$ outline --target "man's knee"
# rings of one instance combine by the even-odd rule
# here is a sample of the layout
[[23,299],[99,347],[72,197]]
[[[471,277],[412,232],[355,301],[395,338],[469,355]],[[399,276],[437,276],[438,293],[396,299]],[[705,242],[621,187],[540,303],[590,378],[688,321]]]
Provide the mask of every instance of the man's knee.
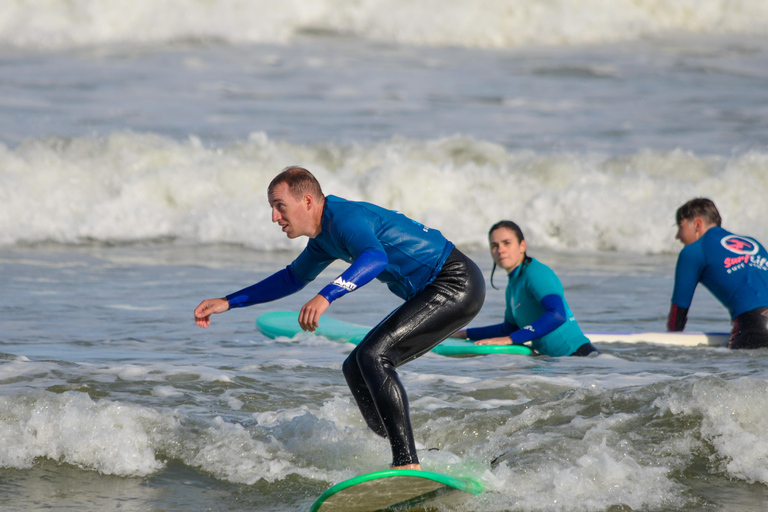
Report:
[[380,366],[380,362],[381,358],[376,354],[371,351],[361,350],[356,354],[355,360],[356,364],[360,371],[364,373],[369,372],[374,368]]
[[360,373],[356,358],[356,349],[346,358],[342,365],[342,371],[345,377],[348,382],[356,380],[356,376]]

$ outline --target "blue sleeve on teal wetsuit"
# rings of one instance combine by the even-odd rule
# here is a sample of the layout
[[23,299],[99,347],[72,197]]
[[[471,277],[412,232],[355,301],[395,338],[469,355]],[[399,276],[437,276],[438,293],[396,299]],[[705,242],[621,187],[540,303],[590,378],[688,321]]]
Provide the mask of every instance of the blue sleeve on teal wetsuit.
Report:
[[551,294],[541,298],[541,304],[545,311],[541,316],[529,325],[511,333],[510,337],[512,340],[513,344],[522,344],[528,341],[542,337],[558,328],[567,320],[564,303],[561,297],[555,294]]
[[375,278],[387,267],[388,261],[387,255],[383,252],[374,250],[365,250],[358,256],[348,269],[318,293],[324,297],[330,302],[366,284]]
[[519,329],[519,327],[505,320],[503,323],[488,326],[466,329],[467,338],[471,340],[479,340],[498,337],[507,336]]
[[290,266],[251,286],[226,296],[229,303],[230,308],[246,307],[255,304],[268,302],[279,299],[294,293],[305,287],[308,282],[299,279],[294,273]]

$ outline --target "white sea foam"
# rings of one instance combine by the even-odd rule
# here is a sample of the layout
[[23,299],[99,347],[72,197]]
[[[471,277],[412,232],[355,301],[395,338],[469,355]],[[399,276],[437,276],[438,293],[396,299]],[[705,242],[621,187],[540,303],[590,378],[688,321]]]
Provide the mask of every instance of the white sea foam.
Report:
[[[680,494],[680,487],[669,474],[675,461],[657,457],[655,464],[647,464],[648,448],[642,436],[634,433],[630,426],[644,424],[642,407],[636,412],[614,412],[610,414],[592,414],[586,404],[595,399],[609,403],[627,398],[621,393],[590,388],[556,398],[534,411],[527,410],[517,417],[513,417],[494,434],[506,437],[513,434],[518,440],[514,448],[519,461],[514,457],[503,464],[498,475],[524,485],[511,492],[521,508],[533,510],[602,510],[606,507],[620,504],[633,509],[677,508],[685,503],[686,498]],[[529,467],[530,455],[544,449],[549,455],[546,463],[534,468]],[[509,496],[510,491],[508,486],[503,492]]]
[[725,472],[729,477],[741,479],[751,483],[756,482],[768,484],[768,382],[745,377],[732,381],[728,381],[713,377],[699,380],[691,387],[674,393],[668,398],[658,398],[654,404],[660,408],[660,414],[666,413],[700,418],[699,434],[702,441],[711,445],[717,454],[716,459],[721,471]]
[[160,397],[175,397],[182,396],[185,394],[172,386],[168,386],[158,385],[153,388],[151,392],[153,396]]
[[116,378],[123,381],[146,382],[165,382],[172,380],[207,382],[219,382],[228,383],[232,382],[232,378],[220,370],[208,368],[201,366],[171,366],[164,364],[151,364],[147,365],[131,364],[113,365],[108,368],[102,368],[94,370],[93,375],[103,381],[110,381]]
[[[668,467],[640,465],[634,457],[619,449],[609,447],[605,441],[596,444],[574,442],[571,450],[562,445],[563,452],[536,467],[520,468],[504,462],[488,481],[498,494],[489,504],[487,510],[506,510],[510,508],[537,511],[599,511],[614,506],[623,506],[632,510],[678,508],[687,501],[679,495],[679,486],[667,477]],[[555,440],[542,437],[539,441],[542,445],[550,444]]]
[[12,397],[0,397],[0,442],[4,448],[0,452],[0,467],[29,468],[39,456],[112,475],[133,476],[144,476],[160,470],[164,464],[155,457],[155,440],[152,436],[152,431],[175,430],[177,421],[173,416],[157,412],[137,405],[104,401],[94,401],[83,393],[68,392],[60,395],[45,392],[32,395],[19,395]]
[[32,361],[27,356],[13,356],[12,360],[4,363],[0,367],[0,383],[8,383],[20,380],[33,380],[44,375],[48,375],[58,369],[59,365],[53,362],[46,362]]
[[357,2],[338,0],[293,0],[285,2],[224,0],[115,0],[108,2],[97,0],[19,0],[4,3],[0,11],[0,43],[22,47],[51,48],[112,43],[160,43],[172,41],[211,40],[235,44],[258,42],[286,42],[302,34],[330,33],[382,41],[412,44],[490,47],[511,47],[523,45],[561,45],[625,40],[663,33],[703,33],[758,32],[768,27],[768,6],[763,0],[558,0],[547,2],[536,0],[486,0],[455,2],[432,0],[413,2],[402,0],[368,0]]
[[643,151],[618,157],[600,154],[512,152],[494,144],[461,136],[422,141],[397,137],[367,145],[297,145],[271,140],[260,132],[245,141],[221,148],[203,146],[196,138],[184,143],[151,134],[118,132],[102,139],[83,138],[30,140],[12,149],[0,146],[0,245],[45,241],[76,243],[91,240],[122,242],[172,238],[193,243],[236,243],[262,250],[299,249],[303,241],[289,241],[271,222],[265,190],[272,177],[288,163],[301,163],[317,174],[326,192],[350,199],[368,201],[399,211],[446,234],[454,243],[484,245],[488,226],[507,217],[520,223],[531,246],[574,251],[615,251],[639,253],[675,253],[680,247],[674,236],[674,211],[685,201],[696,196],[709,196],[719,205],[726,228],[768,242],[768,225],[759,206],[768,194],[768,154],[755,151],[729,157],[699,155],[684,151]]
[[[259,440],[258,435],[264,435],[263,429],[249,429],[218,417],[210,421],[192,420],[177,412],[163,411],[123,402],[91,399],[86,393],[70,392],[59,394],[42,391],[9,397],[0,397],[0,468],[31,468],[37,458],[46,458],[109,475],[137,477],[153,474],[165,467],[165,457],[175,458],[223,480],[250,485],[260,480],[275,481],[295,473],[309,478],[335,477],[341,474],[294,465],[293,459],[316,451],[318,461],[328,460],[329,443],[344,451],[352,461],[359,454],[360,442],[369,447],[388,449],[387,444],[360,428],[352,429],[360,439],[348,444],[349,427],[336,428],[333,423],[306,412],[291,419],[282,418],[277,426],[276,439],[270,434]],[[154,388],[163,396],[174,396],[166,389]],[[290,445],[291,454],[285,451],[284,443]]]

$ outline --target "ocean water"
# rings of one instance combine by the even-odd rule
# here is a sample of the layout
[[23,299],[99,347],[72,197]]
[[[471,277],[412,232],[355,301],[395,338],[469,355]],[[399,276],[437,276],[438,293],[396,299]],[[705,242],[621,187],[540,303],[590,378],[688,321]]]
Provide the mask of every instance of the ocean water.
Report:
[[[317,175],[327,193],[397,209],[447,235],[491,274],[485,234],[493,222],[508,217],[523,226],[531,254],[558,271],[571,307],[584,331],[652,332],[664,330],[677,252],[673,212],[690,197],[708,196],[718,204],[727,228],[768,243],[768,36],[768,4],[760,0],[618,0],[475,2],[175,0],[160,1],[22,0],[0,5],[0,297],[6,313],[0,323],[0,510],[305,511],[327,487],[351,476],[387,467],[390,447],[366,429],[339,370],[352,346],[309,335],[270,341],[256,331],[252,322],[262,312],[298,308],[345,267],[335,264],[302,292],[278,302],[217,315],[206,331],[195,327],[191,312],[202,299],[227,294],[285,267],[305,243],[288,240],[270,221],[265,186],[287,164],[303,164]],[[765,351],[734,352],[710,347],[679,348],[640,344],[601,344],[602,356],[584,359],[487,356],[458,359],[429,354],[401,368],[424,468],[481,478],[486,492],[443,505],[448,511],[759,511],[768,500],[768,368]],[[327,315],[371,326],[400,303],[382,284],[372,283],[332,305]],[[728,331],[728,313],[702,288],[691,309],[689,331]],[[491,290],[474,326],[497,322],[503,313],[503,292]]]

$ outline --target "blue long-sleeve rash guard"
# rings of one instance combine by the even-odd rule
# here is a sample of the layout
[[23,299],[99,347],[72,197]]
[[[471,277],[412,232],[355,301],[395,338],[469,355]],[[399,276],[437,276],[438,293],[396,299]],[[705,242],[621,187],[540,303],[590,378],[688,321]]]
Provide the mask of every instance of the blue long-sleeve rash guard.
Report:
[[255,304],[268,302],[282,298],[297,292],[305,287],[308,283],[297,278],[290,266],[286,268],[255,284],[226,296],[230,309],[249,306]]
[[564,303],[559,295],[551,294],[542,298],[541,302],[544,312],[540,317],[529,325],[522,328],[505,320],[503,323],[484,327],[467,329],[467,337],[472,340],[477,340],[505,336],[509,336],[514,344],[522,344],[550,333],[562,325],[567,320]]
[[330,302],[376,278],[385,283],[393,293],[407,301],[434,280],[454,247],[439,231],[428,228],[398,213],[368,203],[347,201],[334,196],[327,196],[322,219],[322,230],[318,236],[310,239],[305,249],[287,268],[254,285],[227,296],[231,307],[242,307],[275,300],[299,291],[316,277],[335,260],[340,259],[349,263],[350,267],[319,293]]
[[[231,308],[244,307],[276,300],[297,292],[305,287],[309,283],[298,279],[289,265],[284,269],[261,281],[251,286],[226,296]],[[320,294],[330,302],[366,284],[375,278],[386,268],[388,261],[386,254],[382,252],[373,250],[367,250],[360,254],[347,270],[339,276],[331,283],[321,290]]]
[[372,250],[366,250],[360,254],[348,269],[320,291],[319,294],[326,298],[329,303],[342,296],[366,284],[375,278],[387,267],[388,259],[386,254],[380,251]]

